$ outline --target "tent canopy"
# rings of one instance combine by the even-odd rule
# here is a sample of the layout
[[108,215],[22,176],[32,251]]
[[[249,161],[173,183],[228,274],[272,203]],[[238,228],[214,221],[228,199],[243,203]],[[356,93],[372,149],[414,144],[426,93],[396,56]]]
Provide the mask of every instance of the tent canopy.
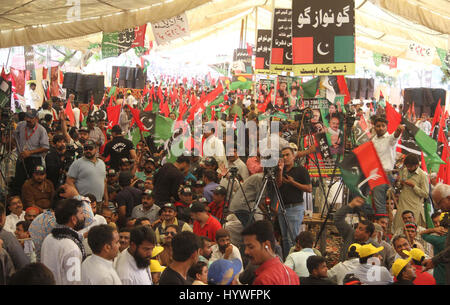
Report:
[[[64,46],[84,51],[93,43],[101,42],[103,32],[112,32],[148,23],[157,22],[186,12],[189,24],[190,36],[175,40],[166,46],[157,46],[161,49],[171,49],[212,36],[220,37],[220,33],[233,32],[239,37],[241,20],[247,17],[246,41],[255,44],[255,28],[265,29],[271,28],[271,13],[274,7],[289,8],[294,0],[142,0],[80,0],[80,6],[76,7],[75,1],[57,0],[17,0],[3,5],[0,10],[0,47],[6,47],[44,43]],[[410,43],[417,42],[432,47],[448,49],[450,28],[450,3],[446,0],[355,0],[356,45],[372,51],[399,57],[405,57]],[[147,28],[147,38],[153,41],[153,34],[150,27]],[[441,63],[436,54],[433,64]]]

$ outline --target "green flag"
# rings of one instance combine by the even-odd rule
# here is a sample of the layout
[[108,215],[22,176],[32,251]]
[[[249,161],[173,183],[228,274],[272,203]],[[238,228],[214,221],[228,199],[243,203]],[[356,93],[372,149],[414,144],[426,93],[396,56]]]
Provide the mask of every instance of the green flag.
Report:
[[158,140],[163,140],[165,141],[169,139],[172,135],[172,130],[174,122],[172,119],[164,117],[165,116],[156,115],[155,122],[155,139]]
[[230,90],[232,91],[238,89],[244,90],[248,90],[252,88],[252,82],[250,81],[242,82],[244,81],[235,81],[230,84]]
[[319,77],[316,77],[309,81],[300,85],[303,91],[303,98],[315,98],[319,83]]
[[140,133],[139,128],[135,127],[135,129],[134,127],[131,133],[131,140],[133,143],[134,147],[136,147],[136,146],[141,139],[141,137]]

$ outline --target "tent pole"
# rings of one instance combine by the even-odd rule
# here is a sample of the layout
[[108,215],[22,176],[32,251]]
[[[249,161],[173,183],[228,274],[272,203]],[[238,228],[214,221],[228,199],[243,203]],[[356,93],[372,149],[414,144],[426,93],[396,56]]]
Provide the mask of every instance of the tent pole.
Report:
[[241,22],[241,26],[240,39],[239,48],[243,48],[243,39],[244,23],[244,19],[242,19]]

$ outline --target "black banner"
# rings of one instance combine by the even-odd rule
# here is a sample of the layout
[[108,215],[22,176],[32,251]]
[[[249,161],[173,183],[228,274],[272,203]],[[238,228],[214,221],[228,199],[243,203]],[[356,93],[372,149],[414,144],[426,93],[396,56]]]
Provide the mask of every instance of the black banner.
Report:
[[252,60],[252,56],[248,54],[248,50],[244,48],[241,49],[236,49],[234,50],[232,71],[233,70],[234,71],[235,75],[244,74],[253,74]]
[[277,9],[277,7],[274,11],[274,18],[272,38],[271,65],[271,70],[288,71],[292,71],[292,9]]
[[[269,70],[270,68],[271,44],[272,46],[272,30],[258,30],[257,33],[256,55],[255,64],[255,70]],[[259,73],[261,72],[256,71]]]
[[292,19],[292,41],[293,57],[292,61],[296,75],[335,75],[354,74],[355,53],[354,36],[355,30],[354,5],[354,1],[350,0],[343,0],[339,1],[331,0],[293,0]]

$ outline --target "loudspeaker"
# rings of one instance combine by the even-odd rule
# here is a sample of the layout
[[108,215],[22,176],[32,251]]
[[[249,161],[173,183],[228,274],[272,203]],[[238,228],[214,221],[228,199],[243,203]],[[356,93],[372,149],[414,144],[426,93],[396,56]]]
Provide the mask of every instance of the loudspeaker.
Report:
[[64,78],[62,87],[66,89],[68,89],[75,90],[78,73],[77,73],[68,72],[64,73]]

